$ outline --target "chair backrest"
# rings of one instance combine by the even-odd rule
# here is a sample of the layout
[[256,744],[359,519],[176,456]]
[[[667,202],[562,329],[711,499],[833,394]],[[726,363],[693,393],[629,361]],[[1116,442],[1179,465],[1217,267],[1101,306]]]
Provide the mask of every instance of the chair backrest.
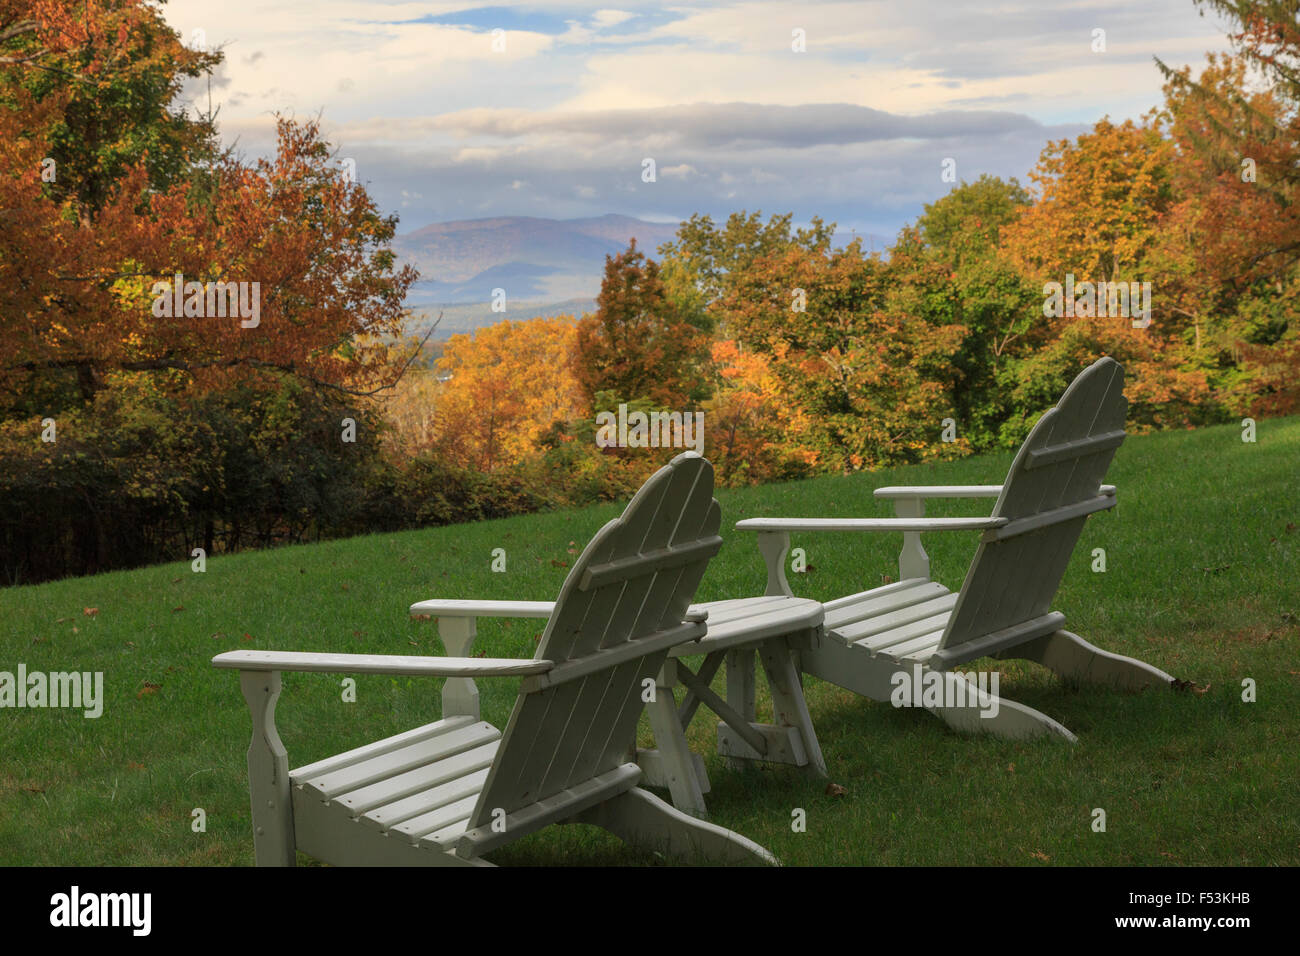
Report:
[[643,681],[656,676],[671,646],[704,635],[706,623],[687,621],[687,611],[710,558],[721,548],[719,505],[713,498],[714,471],[709,461],[691,452],[678,456],[644,483],[620,517],[607,523],[572,564],[534,656],[557,664],[548,674],[526,680],[505,730],[497,756],[468,825],[472,828],[489,824],[495,808],[511,813],[624,764],[643,704]]
[[1059,403],[1036,423],[1014,460],[992,514],[1010,519],[1007,525],[984,533],[938,648],[938,656],[952,660],[970,659],[1057,629],[1062,618],[1049,612],[1087,514],[1113,506],[1114,496],[1100,493],[1101,482],[1123,438],[1127,405],[1123,393],[1123,368],[1113,358],[1103,357],[1087,368],[1068,386]]

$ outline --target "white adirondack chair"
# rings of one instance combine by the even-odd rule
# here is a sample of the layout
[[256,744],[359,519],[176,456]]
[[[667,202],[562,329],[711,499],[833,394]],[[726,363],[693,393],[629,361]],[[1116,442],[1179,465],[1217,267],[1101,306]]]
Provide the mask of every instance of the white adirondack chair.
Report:
[[[236,651],[214,657],[214,666],[240,670],[241,687],[253,715],[253,736],[248,755],[256,860],[259,865],[293,865],[296,850],[338,865],[488,865],[483,854],[551,823],[587,822],[604,827],[635,846],[718,862],[775,863],[770,852],[734,832],[690,817],[637,786],[642,772],[626,755],[642,706],[643,688],[659,672],[672,646],[704,636],[706,614],[687,610],[710,557],[719,550],[720,509],[712,497],[713,466],[696,454],[680,455],[644,483],[623,514],[600,530],[575,562],[561,589],[533,660],[519,660]],[[504,732],[477,717],[477,700],[459,699],[476,712],[453,714],[426,726],[291,771],[273,720],[284,670],[440,676],[462,681],[477,676],[523,676],[521,691]]]
[[[868,697],[889,702],[903,683],[900,673],[943,689],[928,708],[957,729],[1019,738],[1053,733],[1075,741],[1068,729],[1037,710],[993,696],[955,668],[980,657],[1020,658],[1038,662],[1067,678],[1135,688],[1173,681],[1169,674],[1140,661],[1103,651],[1063,628],[1064,616],[1050,608],[1087,515],[1115,505],[1115,488],[1100,483],[1124,435],[1123,367],[1109,357],[1098,360],[1070,383],[1059,403],[1034,426],[1015,459],[1003,486],[895,487],[878,489],[875,497],[895,500],[898,517],[881,519],[746,519],[735,527],[759,532],[759,545],[768,566],[768,595],[792,594],[783,569],[791,531],[903,531],[899,581],[825,603],[825,639],[809,643],[799,654],[801,670]],[[919,542],[921,532],[969,529],[984,531],[960,591],[954,592],[930,579],[928,560]],[[924,499],[996,497],[997,502],[988,518],[924,518]]]

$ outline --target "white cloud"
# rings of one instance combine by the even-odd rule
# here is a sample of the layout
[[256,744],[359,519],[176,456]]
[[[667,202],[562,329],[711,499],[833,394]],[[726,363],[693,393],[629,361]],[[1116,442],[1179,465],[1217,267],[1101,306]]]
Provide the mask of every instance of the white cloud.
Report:
[[[1227,47],[1212,17],[1200,18],[1190,0],[1153,0],[1135,5],[1116,0],[837,0],[791,4],[746,0],[675,7],[638,0],[609,7],[610,0],[541,0],[519,8],[452,0],[388,3],[371,0],[232,0],[169,0],[162,13],[185,38],[195,29],[228,54],[210,89],[225,139],[254,154],[271,149],[275,111],[323,118],[325,134],[358,164],[358,175],[388,208],[406,207],[404,224],[482,214],[581,215],[614,211],[672,217],[742,207],[827,215],[887,235],[947,187],[938,180],[937,157],[956,156],[961,178],[974,178],[982,171],[1024,176],[1047,139],[1073,134],[1103,116],[1136,118],[1160,101],[1161,78],[1150,58],[1200,66],[1204,51]],[[640,183],[640,160],[650,154],[659,162],[659,183]],[[1091,52],[1091,29],[1107,29],[1107,52]],[[506,29],[506,52],[492,52],[491,27]],[[208,84],[189,85],[192,102],[207,108]],[[795,27],[806,32],[806,53],[789,48]]]

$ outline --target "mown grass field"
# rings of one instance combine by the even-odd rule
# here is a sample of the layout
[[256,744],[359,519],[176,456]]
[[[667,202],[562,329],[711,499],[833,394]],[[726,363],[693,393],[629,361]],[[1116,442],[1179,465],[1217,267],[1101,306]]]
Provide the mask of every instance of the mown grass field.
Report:
[[[716,718],[702,710],[690,732],[709,769],[711,818],[768,846],[785,864],[1297,865],[1300,852],[1300,418],[1260,422],[1258,443],[1244,444],[1236,426],[1129,438],[1106,479],[1119,487],[1119,506],[1089,519],[1055,604],[1074,631],[1101,647],[1145,660],[1196,686],[1185,692],[1153,688],[1138,694],[1067,686],[1043,669],[1019,662],[1000,662],[1002,696],[1042,710],[1078,734],[1078,744],[958,736],[924,710],[895,710],[807,677],[807,697],[837,793],[793,768],[730,771],[711,750]],[[244,752],[251,727],[235,673],[211,668],[211,656],[233,648],[441,654],[433,622],[408,620],[408,604],[431,597],[553,600],[574,554],[598,527],[621,510],[623,504],[215,558],[200,575],[187,562],[0,591],[0,671],[104,671],[106,704],[99,720],[66,710],[0,709],[0,865],[241,865],[253,862]],[[891,512],[870,495],[881,484],[999,483],[1010,461],[1010,454],[720,493],[726,542],[696,597],[700,601],[762,593],[765,576],[752,536],[730,528],[749,516],[884,516]],[[359,676],[356,703],[343,703],[340,676],[286,673],[277,722],[294,767],[437,718],[441,680]],[[826,600],[896,577],[899,534],[795,535],[811,567],[791,579],[798,594]],[[655,863],[596,829],[552,826],[489,857],[513,865]],[[531,656],[543,621],[481,621],[477,649],[493,656]],[[977,537],[967,532],[925,536],[935,577],[959,587]],[[484,717],[504,727],[518,684],[503,679],[479,682]],[[931,502],[929,514],[975,514],[990,502]],[[492,549],[506,549],[507,573],[490,571]],[[1091,571],[1093,548],[1106,549],[1107,571]],[[792,832],[793,809],[807,810],[807,832]],[[1094,807],[1106,810],[1106,833],[1092,830]],[[206,811],[207,832],[192,831],[193,809]],[[1242,700],[1245,678],[1256,681],[1257,701]]]

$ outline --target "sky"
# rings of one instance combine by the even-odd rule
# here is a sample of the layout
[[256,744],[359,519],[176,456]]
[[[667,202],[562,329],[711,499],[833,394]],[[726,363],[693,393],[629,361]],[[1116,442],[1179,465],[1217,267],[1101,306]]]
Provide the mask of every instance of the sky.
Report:
[[[401,216],[400,234],[434,222],[506,216],[573,218],[614,213],[676,222],[700,211],[720,220],[733,211],[793,212],[796,223],[817,215],[855,233],[888,240],[953,186],[943,170],[969,182],[984,174],[1026,178],[1048,140],[1077,136],[1103,116],[1137,119],[1161,101],[1161,79],[1152,57],[1200,69],[1207,51],[1228,49],[1222,22],[1189,0],[855,0],[851,2],[619,3],[550,2],[496,6],[347,0],[169,0],[163,14],[189,45],[223,49],[226,59],[218,74],[185,90],[196,105],[217,107],[223,138],[250,158],[272,150],[276,112],[302,119],[319,116],[326,136],[385,211]],[[654,160],[654,182],[647,182],[647,160]]]

